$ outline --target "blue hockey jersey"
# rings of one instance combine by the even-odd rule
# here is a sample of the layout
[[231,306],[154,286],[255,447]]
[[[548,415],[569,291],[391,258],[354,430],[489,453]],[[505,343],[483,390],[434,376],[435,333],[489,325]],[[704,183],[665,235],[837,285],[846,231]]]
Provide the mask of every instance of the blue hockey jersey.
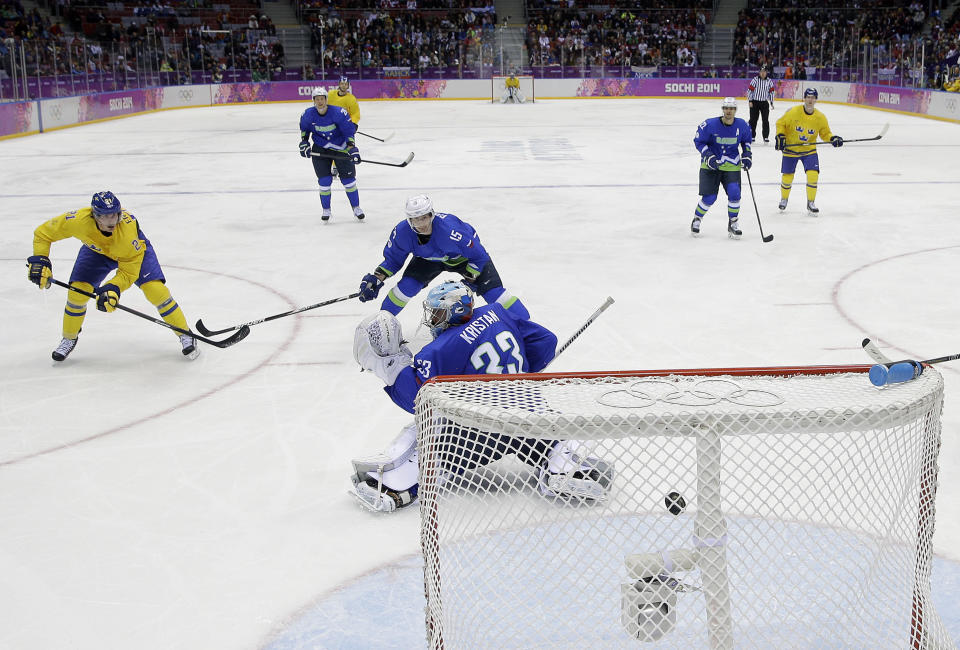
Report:
[[472,275],[477,276],[490,259],[473,227],[452,214],[436,213],[432,223],[432,232],[427,243],[420,243],[419,237],[407,220],[400,222],[394,229],[383,250],[384,259],[378,267],[388,277],[399,271],[404,265],[410,254],[424,259],[441,262],[449,266],[456,266],[465,261]]
[[[739,171],[740,165],[741,144],[744,152],[750,151],[752,140],[751,130],[747,122],[740,118],[734,118],[733,124],[729,126],[723,124],[721,116],[705,120],[699,126],[694,141],[695,147],[704,159],[710,152],[716,156],[720,171]],[[708,168],[702,162],[701,168]]]
[[393,385],[384,388],[393,401],[408,412],[413,413],[416,394],[426,381],[437,376],[488,374],[509,374],[541,371],[554,358],[558,339],[551,331],[532,321],[515,318],[497,302],[474,310],[472,320],[464,325],[450,327],[428,344],[415,356],[413,365],[402,370]]
[[346,150],[348,141],[354,137],[356,130],[356,125],[350,120],[349,115],[345,109],[335,106],[328,106],[326,112],[321,116],[315,107],[311,106],[305,110],[300,119],[301,140],[305,140],[312,135],[314,146],[341,151]]

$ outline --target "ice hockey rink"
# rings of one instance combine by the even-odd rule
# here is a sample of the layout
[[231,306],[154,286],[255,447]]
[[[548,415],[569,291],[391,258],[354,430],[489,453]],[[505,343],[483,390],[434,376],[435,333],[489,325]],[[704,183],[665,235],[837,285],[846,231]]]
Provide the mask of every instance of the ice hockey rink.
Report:
[[[960,193],[960,124],[820,102],[834,132],[846,138],[872,137],[891,124],[882,141],[820,149],[819,218],[806,215],[802,174],[798,174],[787,212],[778,213],[780,156],[771,145],[756,145],[752,179],[764,231],[776,239],[763,244],[748,187],[741,207],[742,240],[727,239],[724,195],[707,214],[699,240],[688,233],[697,197],[698,155],[691,142],[699,122],[720,113],[720,98],[551,100],[516,106],[477,101],[362,101],[361,131],[391,140],[357,139],[363,157],[392,162],[417,154],[406,169],[360,164],[357,179],[366,221],[357,223],[336,180],[331,223],[323,224],[313,168],[297,152],[299,115],[309,103],[228,106],[167,111],[0,142],[4,228],[0,232],[2,332],[0,339],[0,650],[425,648],[418,511],[413,507],[388,516],[364,512],[349,495],[351,458],[380,451],[411,418],[390,402],[372,373],[360,373],[352,357],[353,327],[380,303],[345,302],[255,326],[247,339],[229,349],[204,348],[199,360],[185,361],[170,331],[126,313],[103,314],[90,307],[77,350],[56,368],[49,354],[58,345],[65,292],[57,286],[43,293],[25,279],[33,229],[45,219],[89,204],[91,193],[109,188],[136,217],[156,250],[172,292],[189,318],[218,329],[351,293],[374,267],[409,195],[426,192],[438,211],[454,213],[475,226],[509,290],[523,299],[534,319],[566,339],[609,294],[617,302],[550,367],[559,371],[867,363],[859,341],[870,335],[890,357],[922,359],[958,353],[960,250],[956,198]],[[960,632],[960,362],[938,366],[946,381],[933,580],[937,608],[956,641]],[[68,239],[52,249],[54,276],[66,282],[80,242]],[[421,312],[417,299],[400,316],[407,334],[413,337]],[[122,304],[156,315],[140,291],[125,292]],[[778,100],[775,117],[794,104]]]

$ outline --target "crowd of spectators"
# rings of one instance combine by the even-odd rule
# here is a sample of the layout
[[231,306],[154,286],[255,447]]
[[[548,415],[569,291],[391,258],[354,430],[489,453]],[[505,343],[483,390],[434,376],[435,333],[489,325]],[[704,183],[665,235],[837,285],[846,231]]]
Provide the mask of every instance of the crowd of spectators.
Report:
[[[526,42],[530,66],[561,65],[586,66],[650,66],[667,65],[694,66],[699,63],[699,54],[709,16],[708,8],[660,9],[597,9],[564,7],[531,10],[526,33]],[[681,4],[696,4],[690,1]]]
[[481,7],[436,10],[432,9],[378,10],[339,9],[325,13],[306,12],[303,17],[311,29],[311,46],[316,64],[329,68],[354,67],[374,68],[403,67],[473,66],[481,61],[492,62],[499,54],[493,46],[493,34],[496,27],[496,13],[491,5]]
[[[828,67],[846,70],[841,80],[858,80],[858,72],[865,67],[892,78],[899,76],[918,83],[922,70],[925,86],[943,88],[935,73],[956,63],[957,31],[943,24],[938,11],[928,17],[924,5],[917,1],[898,6],[888,0],[822,0],[813,8],[798,8],[783,0],[750,0],[748,7],[740,11],[734,38],[732,64],[768,65],[783,72],[785,78],[807,78],[807,69]],[[859,80],[874,81],[875,76]]]
[[[711,0],[660,0],[655,8],[641,8],[639,1],[599,4],[597,0],[527,0],[523,51],[500,48],[497,16],[491,0],[299,0],[296,5],[299,17],[310,29],[313,66],[334,70],[349,68],[470,68],[480,63],[510,70],[564,66],[617,67],[698,66],[712,6]],[[11,72],[11,48],[21,44],[23,76],[158,72],[175,73],[180,83],[191,83],[198,71],[219,82],[229,70],[250,70],[255,81],[276,78],[286,67],[285,53],[275,26],[254,0],[226,3],[215,0],[140,0],[136,2],[105,2],[101,0],[40,0],[41,5],[61,19],[66,29],[39,9],[25,9],[19,0],[0,0],[0,77]],[[855,80],[862,66],[915,79],[921,69],[927,87],[960,91],[960,10],[945,18],[918,0],[820,0],[797,8],[798,0],[751,0],[739,15],[730,65],[769,65],[786,77],[805,78],[809,71],[824,67],[846,70],[844,79]],[[307,67],[304,78],[313,78],[314,69]]]

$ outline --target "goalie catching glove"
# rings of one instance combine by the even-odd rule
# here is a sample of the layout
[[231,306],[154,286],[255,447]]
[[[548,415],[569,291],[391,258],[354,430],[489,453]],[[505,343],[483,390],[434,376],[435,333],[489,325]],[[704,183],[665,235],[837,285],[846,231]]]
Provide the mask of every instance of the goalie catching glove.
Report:
[[28,280],[33,283],[38,285],[39,289],[48,289],[52,283],[52,266],[48,257],[43,255],[35,255],[27,258],[28,274]]
[[393,315],[385,311],[381,311],[362,320],[355,330],[354,357],[363,370],[374,372],[387,385],[392,385],[401,371],[412,364],[413,355],[402,339],[401,325]]

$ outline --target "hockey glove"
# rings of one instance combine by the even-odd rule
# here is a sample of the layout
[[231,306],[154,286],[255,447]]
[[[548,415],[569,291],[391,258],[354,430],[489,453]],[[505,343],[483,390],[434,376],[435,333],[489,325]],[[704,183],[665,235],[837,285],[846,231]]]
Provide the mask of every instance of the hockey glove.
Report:
[[311,154],[311,145],[309,141],[301,141],[299,145],[299,149],[301,157],[309,158]]
[[359,150],[356,146],[357,145],[353,145],[347,148],[347,152],[350,156],[354,164],[361,164],[361,158]]
[[362,302],[366,302],[375,299],[383,285],[383,282],[380,278],[373,274],[366,274],[361,281],[359,292],[360,292],[359,300]]
[[35,284],[41,289],[48,289],[52,283],[52,266],[48,256],[39,256],[35,255],[27,258],[28,274],[28,279]]
[[782,151],[786,148],[786,139],[785,134],[778,133],[775,137],[775,150]]
[[841,137],[837,135],[833,135],[830,140],[831,145],[836,148],[844,145],[844,141]]
[[116,285],[112,284],[106,284],[96,288],[97,300],[97,309],[104,312],[113,312],[116,308],[119,301],[120,291]]
[[710,153],[704,157],[703,162],[707,168],[714,170],[719,170],[719,164],[715,155]]
[[744,169],[749,170],[752,168],[752,153],[746,153],[741,156],[742,165]]

